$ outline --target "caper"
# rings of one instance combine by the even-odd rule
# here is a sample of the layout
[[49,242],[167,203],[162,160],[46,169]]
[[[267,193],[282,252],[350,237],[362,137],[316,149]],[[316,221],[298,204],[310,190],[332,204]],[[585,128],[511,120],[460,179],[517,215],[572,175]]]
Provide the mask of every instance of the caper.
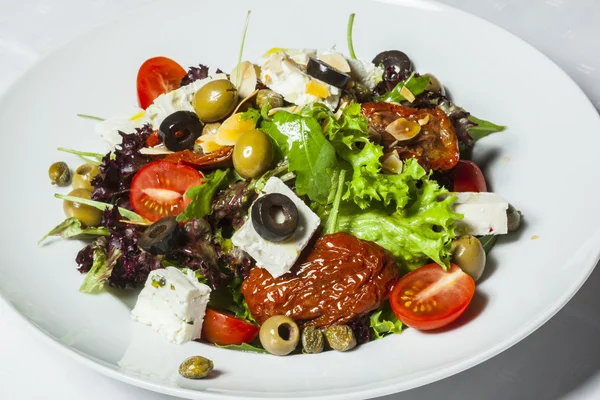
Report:
[[238,92],[233,83],[225,79],[220,79],[208,83],[201,87],[196,93],[193,98],[192,104],[200,120],[205,123],[219,121],[224,119],[232,113],[238,102]]
[[78,167],[75,172],[73,176],[72,185],[74,189],[85,189],[90,191],[94,189],[91,182],[96,175],[100,173],[98,166],[93,164],[87,163]]
[[324,347],[324,338],[322,332],[318,329],[313,326],[308,326],[303,329],[301,339],[303,348],[303,352],[307,354],[313,354],[322,352]]
[[521,222],[521,215],[520,211],[516,210],[510,203],[509,206],[507,210],[507,223],[508,231],[511,232],[517,231],[519,229]]
[[259,338],[262,345],[268,352],[274,355],[283,356],[292,352],[296,347],[299,341],[300,331],[297,324],[289,317],[281,315],[272,316],[263,323],[260,329]]
[[441,95],[445,95],[445,90],[438,78],[433,75],[434,74],[427,73],[423,75],[429,77],[429,83],[426,87],[425,90],[436,92],[440,93]]
[[261,109],[267,104],[268,104],[270,108],[276,108],[283,107],[284,103],[283,98],[280,94],[268,89],[260,89],[257,94],[255,100],[258,108]]
[[336,325],[329,327],[324,330],[325,337],[329,346],[330,347],[335,350],[344,352],[352,349],[357,345],[356,339],[354,333],[351,328],[347,325]]
[[257,178],[270,169],[274,158],[274,152],[271,140],[264,132],[255,129],[243,133],[236,142],[233,153],[233,164],[236,171],[243,177],[248,179]]
[[71,173],[68,166],[65,162],[54,162],[49,168],[48,174],[52,184],[57,184],[56,185],[61,187],[68,186],[71,181]]
[[[82,225],[89,227],[90,226],[96,226],[100,224],[102,215],[102,211],[94,207],[66,200],[63,203],[63,207],[66,217],[75,217],[80,221]],[[82,188],[73,190],[68,195],[85,199],[91,199],[91,192],[88,190]]]
[[359,103],[362,103],[370,101],[372,97],[372,93],[366,86],[359,82],[355,81],[351,89],[356,99]]
[[451,250],[452,256],[452,261],[456,264],[466,273],[472,277],[474,281],[477,281],[481,276],[485,268],[486,260],[486,254],[482,244],[477,238],[471,235],[466,235],[458,238],[453,241]]
[[188,358],[180,364],[179,369],[179,374],[185,378],[190,379],[201,379],[206,377],[213,370],[214,366],[213,361],[201,356],[193,356]]

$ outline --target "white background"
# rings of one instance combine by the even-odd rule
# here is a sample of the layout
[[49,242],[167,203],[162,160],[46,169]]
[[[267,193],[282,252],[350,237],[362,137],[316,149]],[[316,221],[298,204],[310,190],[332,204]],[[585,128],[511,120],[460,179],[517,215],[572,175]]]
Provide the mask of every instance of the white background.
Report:
[[[491,360],[453,377],[398,395],[386,396],[384,400],[401,399],[600,399],[600,270],[597,269],[576,296],[549,322],[525,340]],[[600,103],[600,0],[442,0],[447,3],[487,19],[521,37],[542,51],[562,67],[583,89],[599,110]],[[109,379],[78,364],[37,335],[4,301],[0,299],[0,399],[50,399],[123,400],[128,399],[165,400],[173,397],[156,394]],[[152,0],[0,0],[0,94],[40,57],[95,25]],[[531,285],[543,284],[543,276]],[[472,49],[486,53],[494,49]],[[441,44],[448,38],[440,38]]]

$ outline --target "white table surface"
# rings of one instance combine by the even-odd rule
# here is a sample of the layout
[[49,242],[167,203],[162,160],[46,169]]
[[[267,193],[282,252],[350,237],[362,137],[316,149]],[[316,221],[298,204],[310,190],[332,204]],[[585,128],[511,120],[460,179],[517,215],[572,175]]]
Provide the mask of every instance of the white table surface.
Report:
[[[381,400],[404,399],[600,399],[600,269],[596,269],[584,286],[562,311],[536,332],[515,346],[485,363],[447,379],[397,395],[386,396]],[[447,3],[485,18],[525,39],[559,64],[583,89],[599,110],[600,102],[600,0],[442,0]],[[4,301],[0,299],[0,399],[50,399],[123,400],[127,399],[164,400],[172,397],[149,392],[105,377],[84,367],[40,338]],[[152,0],[0,0],[0,94],[40,57],[95,25]]]

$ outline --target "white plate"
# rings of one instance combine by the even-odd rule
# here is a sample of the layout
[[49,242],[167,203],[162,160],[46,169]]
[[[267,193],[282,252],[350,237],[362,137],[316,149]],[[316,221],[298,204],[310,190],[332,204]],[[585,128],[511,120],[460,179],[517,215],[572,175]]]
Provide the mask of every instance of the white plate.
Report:
[[[0,130],[5,148],[2,156],[4,228],[0,234],[4,251],[0,272],[0,294],[53,342],[88,365],[112,377],[153,390],[189,398],[244,397],[366,398],[411,388],[451,375],[481,362],[521,340],[555,314],[580,287],[599,258],[600,209],[596,206],[600,173],[594,162],[600,144],[598,115],[581,91],[561,70],[524,42],[480,19],[436,3],[409,0],[380,3],[304,1],[218,2],[202,4],[193,0],[153,4],[91,32],[42,60],[0,99]],[[509,125],[509,129],[479,142],[476,155],[494,189],[526,213],[526,224],[520,234],[500,241],[494,250],[472,306],[454,329],[432,335],[412,330],[368,344],[346,354],[330,352],[312,356],[275,357],[222,350],[202,344],[169,345],[144,327],[130,323],[129,311],[135,296],[84,296],[77,291],[82,278],[75,269],[74,256],[83,243],[58,241],[38,248],[36,241],[63,218],[60,202],[52,198],[55,189],[49,185],[46,174],[49,164],[61,158],[76,166],[77,161],[53,150],[58,146],[92,150],[103,149],[92,122],[75,117],[78,112],[112,117],[135,104],[135,78],[139,65],[150,56],[166,55],[186,66],[202,63],[229,70],[235,65],[246,8],[254,10],[244,52],[247,58],[257,59],[269,47],[303,47],[326,48],[335,44],[344,52],[347,13],[357,12],[354,33],[355,48],[359,56],[368,59],[381,50],[397,48],[409,53],[419,71],[435,73],[450,90],[458,103],[482,118]],[[176,369],[183,357],[198,353],[213,359],[220,374],[216,379],[194,382],[178,379]]]

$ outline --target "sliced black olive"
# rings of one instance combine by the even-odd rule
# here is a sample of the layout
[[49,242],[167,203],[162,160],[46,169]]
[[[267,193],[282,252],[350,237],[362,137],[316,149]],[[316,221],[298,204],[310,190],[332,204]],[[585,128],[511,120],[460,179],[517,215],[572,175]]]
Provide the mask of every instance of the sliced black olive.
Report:
[[164,119],[159,128],[159,136],[169,150],[176,151],[180,151],[193,148],[195,141],[201,135],[203,127],[196,113],[188,111],[178,111],[173,113]]
[[147,228],[139,239],[138,244],[139,247],[153,254],[162,254],[167,253],[168,249],[178,244],[182,237],[182,229],[176,219],[177,218],[171,216],[158,220]]
[[410,59],[404,52],[397,50],[389,50],[380,53],[374,58],[372,62],[377,66],[383,65],[384,70],[389,70],[387,69],[393,68],[395,73],[400,76],[404,75],[408,76],[413,69]]
[[326,83],[341,89],[345,88],[351,77],[347,74],[322,61],[312,57],[310,57],[307,66],[307,74]]
[[283,242],[295,233],[298,224],[299,216],[297,207],[290,198],[282,194],[276,193],[271,193],[259,198],[252,207],[251,214],[252,223],[254,228],[259,235],[266,240],[274,242]]

